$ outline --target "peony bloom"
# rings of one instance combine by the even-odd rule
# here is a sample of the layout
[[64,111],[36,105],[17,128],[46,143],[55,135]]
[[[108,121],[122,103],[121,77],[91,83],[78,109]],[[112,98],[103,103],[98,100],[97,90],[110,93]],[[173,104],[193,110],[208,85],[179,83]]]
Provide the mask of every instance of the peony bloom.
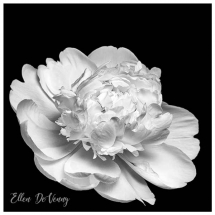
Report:
[[85,190],[94,189],[102,196],[108,199],[119,202],[129,202],[134,200],[145,201],[151,204],[155,204],[155,198],[145,180],[157,186],[167,189],[174,189],[183,187],[196,176],[196,169],[191,160],[195,158],[199,151],[199,140],[193,137],[198,133],[198,120],[188,110],[170,105],[162,101],[161,86],[160,80],[161,70],[155,67],[150,70],[140,62],[132,52],[125,48],[110,47],[101,47],[92,52],[88,57],[78,50],[73,48],[68,48],[60,53],[60,61],[56,62],[50,58],[46,59],[47,66],[40,65],[37,70],[29,65],[24,65],[22,69],[23,82],[16,80],[11,83],[10,101],[20,124],[22,136],[26,143],[34,152],[36,166],[45,176],[60,183],[73,190]]

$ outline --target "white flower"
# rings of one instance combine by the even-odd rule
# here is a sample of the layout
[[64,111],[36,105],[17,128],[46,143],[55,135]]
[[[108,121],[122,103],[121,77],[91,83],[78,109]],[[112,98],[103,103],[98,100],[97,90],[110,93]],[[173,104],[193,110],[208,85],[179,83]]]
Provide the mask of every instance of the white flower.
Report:
[[144,179],[160,187],[168,189],[181,188],[194,179],[196,172],[195,167],[191,160],[195,158],[199,151],[199,140],[193,137],[198,131],[198,121],[192,114],[185,109],[169,105],[162,101],[161,86],[160,80],[161,70],[155,67],[150,70],[141,63],[132,52],[124,48],[116,49],[111,46],[96,49],[87,57],[77,49],[69,48],[60,53],[60,63],[50,59],[46,60],[47,66],[40,65],[37,70],[29,65],[24,65],[22,72],[24,83],[16,80],[11,83],[10,102],[17,115],[21,128],[22,137],[35,154],[35,163],[39,170],[47,177],[75,190],[82,190],[95,189],[100,195],[114,201],[127,202],[137,199],[154,205],[155,199]]

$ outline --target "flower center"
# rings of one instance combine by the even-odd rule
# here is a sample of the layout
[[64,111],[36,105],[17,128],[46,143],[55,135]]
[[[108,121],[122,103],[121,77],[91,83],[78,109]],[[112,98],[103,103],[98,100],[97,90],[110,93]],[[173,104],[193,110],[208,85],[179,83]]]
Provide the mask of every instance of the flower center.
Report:
[[61,126],[61,134],[65,136],[68,141],[73,140],[82,141],[83,145],[86,150],[92,148],[94,152],[94,157],[99,156],[102,160],[106,159],[101,155],[110,155],[114,157],[117,153],[123,152],[123,149],[127,149],[136,155],[138,154],[133,146],[127,146],[119,141],[123,136],[126,127],[128,127],[132,130],[137,131],[141,128],[143,122],[151,128],[153,127],[152,122],[150,125],[150,116],[144,117],[153,103],[160,105],[162,101],[160,90],[160,84],[154,75],[148,77],[147,69],[140,63],[123,62],[123,63],[114,68],[101,68],[93,74],[87,69],[76,82],[72,84],[71,89],[67,90],[63,87],[60,94],[55,96],[54,97],[57,108],[62,112],[61,117],[55,122]]

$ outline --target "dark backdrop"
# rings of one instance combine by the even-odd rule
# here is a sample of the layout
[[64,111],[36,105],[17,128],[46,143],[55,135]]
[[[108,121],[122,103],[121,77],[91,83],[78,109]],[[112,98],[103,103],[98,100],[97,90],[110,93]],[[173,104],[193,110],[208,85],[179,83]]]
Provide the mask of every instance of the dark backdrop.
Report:
[[[191,5],[187,4],[181,5],[177,4],[171,5],[126,4],[82,5],[71,4],[67,5],[55,5],[35,4],[27,5],[21,4],[17,5],[5,4],[4,9],[4,146],[4,211],[11,211],[211,211],[211,205],[211,85],[212,81],[211,64],[211,5],[207,4]],[[186,108],[199,119],[200,131],[196,137],[200,139],[201,149],[197,158],[193,161],[197,169],[197,177],[184,188],[173,190],[165,190],[148,183],[149,187],[156,197],[156,204],[152,206],[146,203],[146,207],[141,203],[137,201],[125,204],[113,202],[103,198],[94,191],[73,191],[45,177],[36,169],[33,159],[33,152],[24,142],[21,136],[17,119],[9,103],[9,91],[12,80],[17,79],[22,81],[21,72],[22,66],[27,63],[37,68],[39,64],[44,64],[47,57],[59,60],[59,52],[68,47],[75,47],[87,55],[96,48],[106,45],[112,45],[118,47],[125,47],[129,49],[149,68],[156,66],[162,69],[161,81],[162,85],[163,100],[170,104]],[[19,193],[24,192],[26,196],[33,196],[39,192],[47,195],[52,192],[57,196],[70,198],[69,204],[64,208],[61,203],[49,204],[47,202],[36,205],[32,202],[28,203],[19,202],[15,204],[10,204],[11,194],[15,192]]]

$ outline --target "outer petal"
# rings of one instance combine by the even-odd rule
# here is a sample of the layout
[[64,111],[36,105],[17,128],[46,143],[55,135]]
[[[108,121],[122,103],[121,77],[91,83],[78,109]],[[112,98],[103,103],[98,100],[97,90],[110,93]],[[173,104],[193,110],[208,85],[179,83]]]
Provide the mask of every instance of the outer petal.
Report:
[[173,106],[171,106],[165,103],[162,103],[162,107],[165,112],[169,112],[173,115],[173,119],[171,124],[169,128],[170,133],[165,143],[176,147],[183,151],[190,159],[194,159],[197,155],[200,149],[199,143],[199,139],[193,138],[194,135],[198,133],[199,128],[198,127],[198,121],[194,115],[185,109],[179,107]]
[[69,158],[65,164],[64,169],[66,173],[73,177],[80,177],[80,178],[88,176],[92,174],[93,174],[96,179],[105,183],[112,183],[119,179],[120,173],[120,169],[118,165],[108,157],[106,157],[107,161],[103,161],[98,157],[95,159],[93,159],[93,151],[91,150],[87,151],[82,148],[81,149],[77,151],[74,155]]
[[60,113],[59,112],[56,108],[54,104],[48,97],[44,92],[40,85],[39,80],[37,76],[36,70],[31,66],[27,64],[23,66],[22,71],[22,75],[25,82],[24,83],[17,80],[14,80],[11,85],[12,90],[10,92],[10,102],[12,106],[15,111],[17,110],[17,107],[20,102],[25,99],[32,99],[38,106],[39,110],[51,120],[55,120],[59,117]]
[[128,202],[137,199],[141,201],[143,200],[149,202],[150,204],[154,204],[155,200],[154,196],[151,192],[146,183],[144,179],[134,172],[127,164],[123,162],[120,158],[116,157],[115,161],[116,161],[119,166],[121,170],[121,174],[119,180],[116,182],[112,184],[108,184],[100,183],[95,189],[100,195],[110,200],[120,202]]
[[[163,183],[163,181],[159,178],[158,174],[155,173],[151,168],[147,162],[145,162],[145,161],[140,164],[135,164],[131,163],[125,154],[126,154],[124,151],[123,155],[119,155],[119,157],[125,161],[134,171],[146,180],[159,187],[166,189],[171,189],[173,188],[169,187]],[[129,153],[129,156],[131,156],[129,152],[128,151],[127,154]],[[132,159],[133,161],[133,158]]]
[[[133,155],[128,152],[126,152],[121,156],[125,159],[141,169],[145,168],[146,172],[147,171],[145,163],[151,167],[152,171],[156,173],[164,184],[171,188],[178,188],[186,186],[186,183],[191,181],[195,178],[196,174],[196,170],[194,165],[190,159],[181,151],[175,147],[164,144],[154,146],[150,145],[144,147],[144,151],[140,152],[138,157],[134,157]],[[149,177],[148,180],[153,183],[155,181],[150,181]]]
[[192,137],[196,134],[198,133],[198,121],[194,115],[185,109],[179,107],[173,106],[171,106],[165,103],[162,103],[162,107],[164,112],[168,112],[172,114],[173,115],[173,119],[170,127],[169,128],[170,134],[168,138],[172,139],[173,138],[179,138]]
[[69,175],[64,172],[64,166],[68,159],[79,149],[81,145],[79,145],[72,153],[61,159],[56,161],[50,161],[44,160],[36,156],[35,157],[35,163],[39,171],[47,177],[52,180],[60,182],[60,183],[69,188],[75,190],[88,190],[93,188],[97,186],[99,182],[95,177],[91,176],[90,176],[83,178],[79,178],[73,177]]
[[197,156],[200,150],[199,141],[198,139],[194,138],[179,138],[173,139],[167,138],[167,140],[165,142],[166,144],[177,147],[179,149],[182,151],[192,160]]
[[90,59],[99,67],[104,64],[109,63],[106,65],[109,69],[110,67],[114,67],[119,63],[120,63],[124,61],[138,61],[138,60],[134,54],[129,50],[125,48],[121,48],[117,49],[116,47],[110,46],[103,46],[93,51],[89,56]]
[[48,120],[40,111],[35,103],[31,100],[24,100],[19,103],[17,110],[17,115],[19,122],[21,126],[21,132],[22,136],[26,143],[34,152],[38,156],[44,159],[48,159],[49,160],[62,158],[72,152],[76,146],[71,142],[67,142],[65,137],[59,135],[59,131],[60,127],[54,123]]
[[60,93],[60,88],[64,85],[65,89],[70,90],[71,88],[71,84],[75,82],[82,74],[87,69],[88,69],[93,73],[97,68],[96,66],[88,57],[78,50],[74,48],[67,48],[67,49],[60,53],[60,61],[62,62],[56,62],[48,57],[47,61],[46,59],[47,67],[42,65],[38,67],[38,75],[40,78],[40,82],[43,88],[50,97],[52,97],[52,96]]

